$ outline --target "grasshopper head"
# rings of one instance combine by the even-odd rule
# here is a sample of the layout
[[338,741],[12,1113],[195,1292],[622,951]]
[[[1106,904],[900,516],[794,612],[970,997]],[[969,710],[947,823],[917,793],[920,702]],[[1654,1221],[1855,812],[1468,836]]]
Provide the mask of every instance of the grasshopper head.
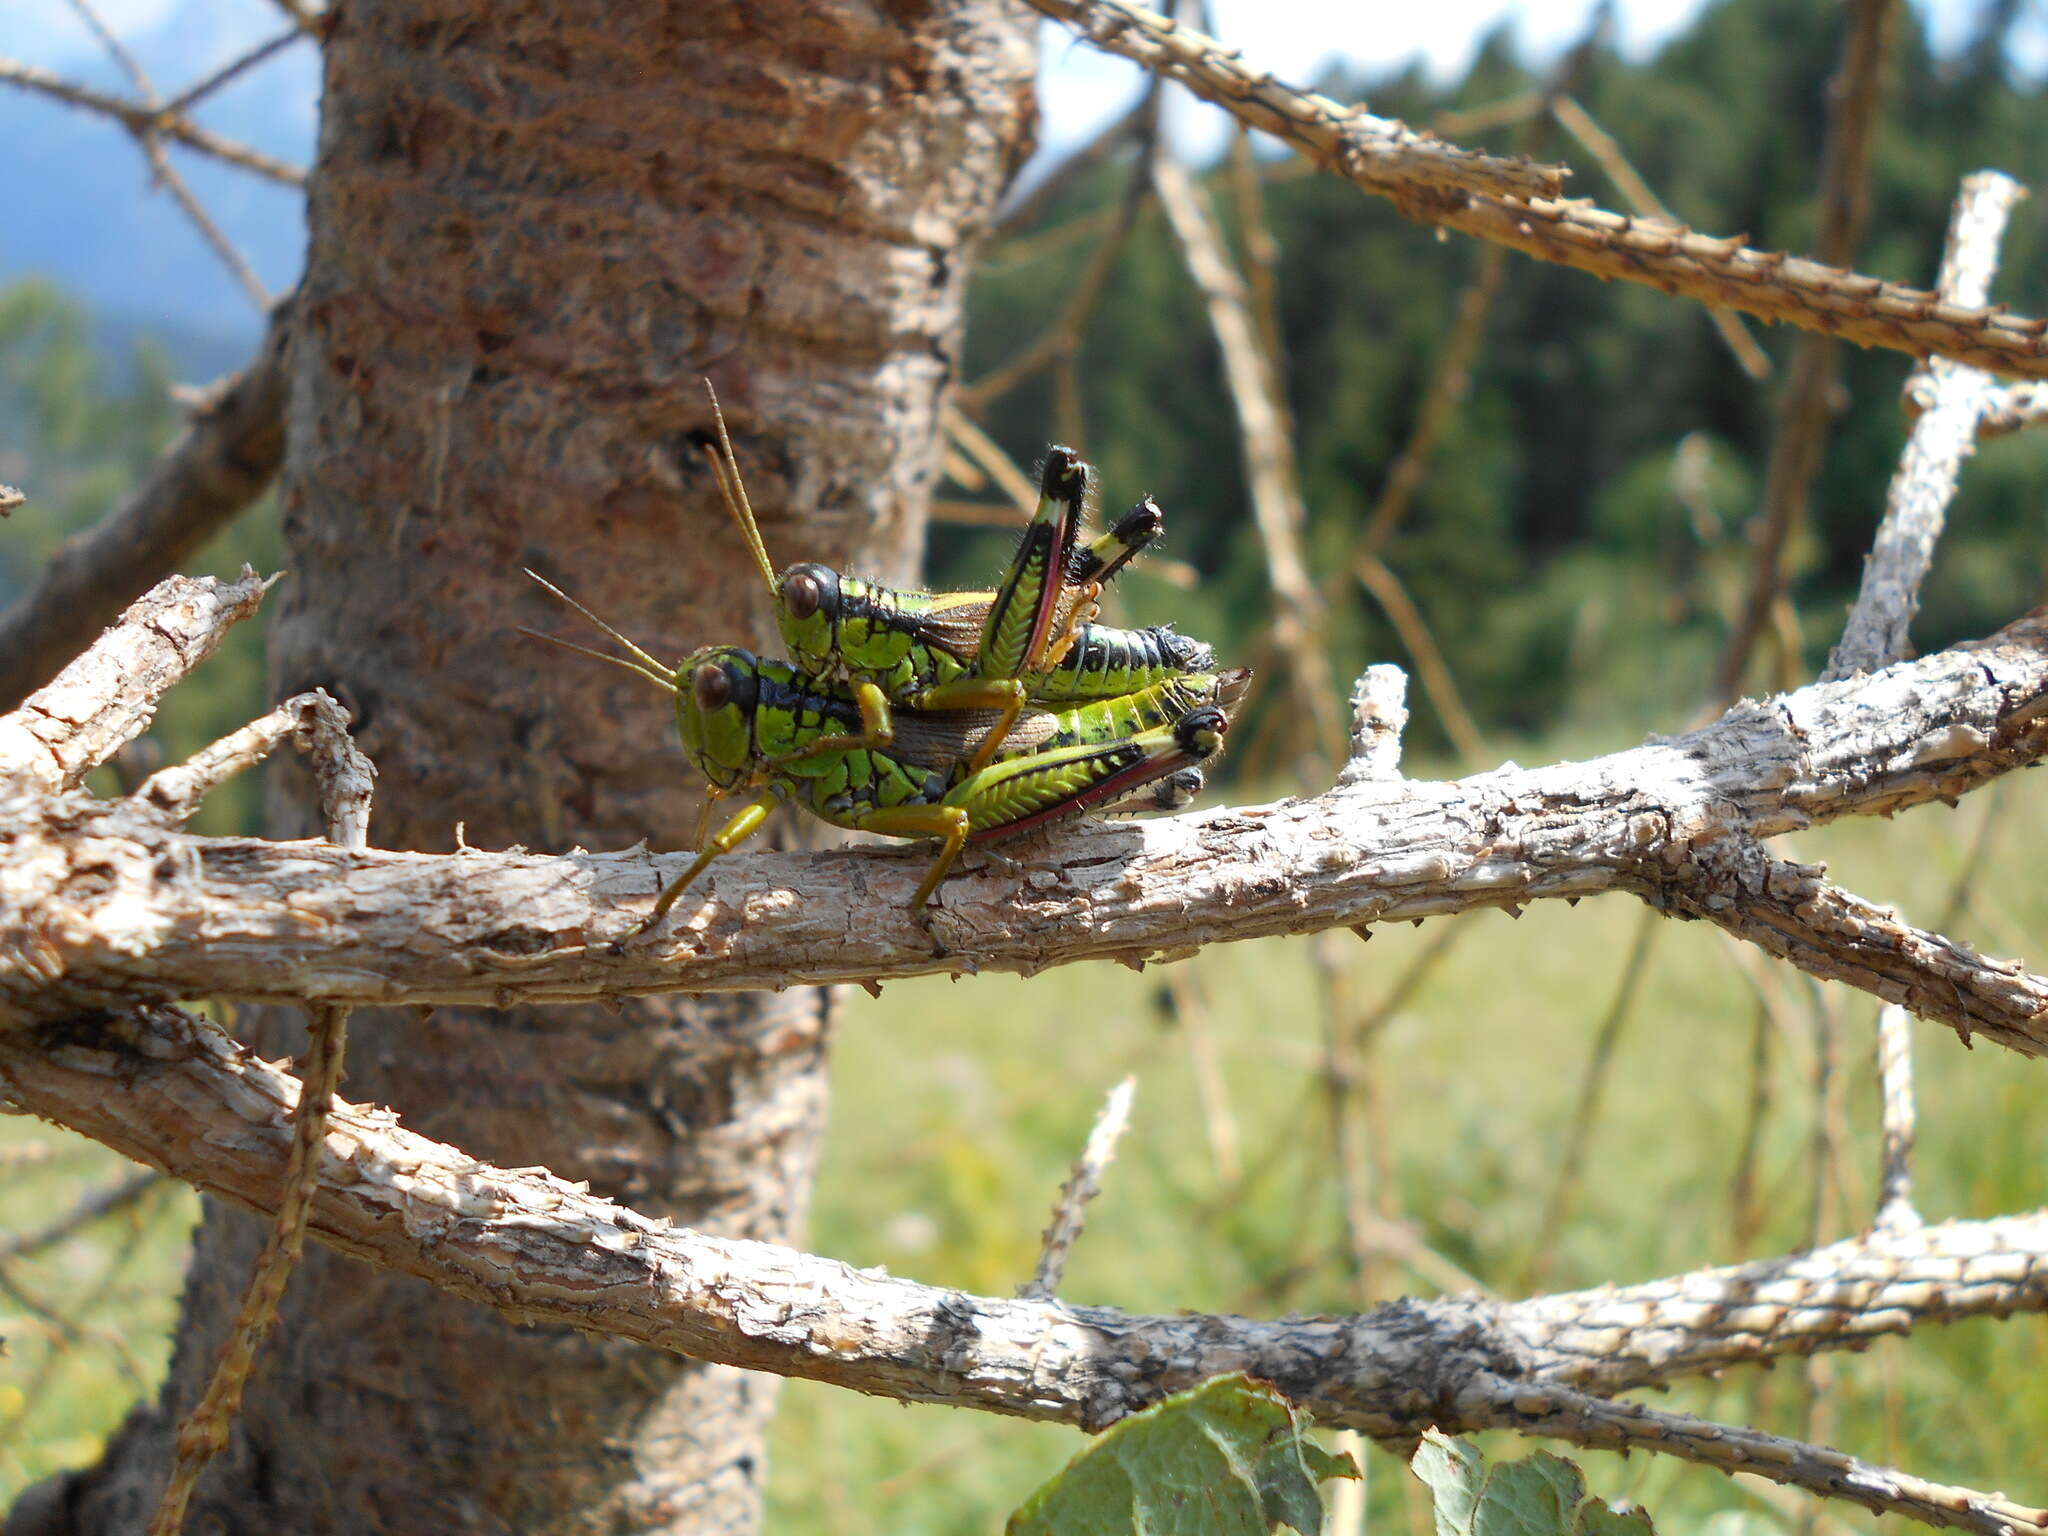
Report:
[[777,621],[785,644],[801,671],[822,676],[831,675],[836,657],[836,631],[842,598],[839,573],[829,567],[814,562],[789,566],[776,581]]
[[759,692],[759,663],[751,653],[737,647],[723,646],[700,649],[687,656],[677,670],[675,697],[679,733],[688,755],[710,782],[722,791],[746,782],[754,765],[753,720]]

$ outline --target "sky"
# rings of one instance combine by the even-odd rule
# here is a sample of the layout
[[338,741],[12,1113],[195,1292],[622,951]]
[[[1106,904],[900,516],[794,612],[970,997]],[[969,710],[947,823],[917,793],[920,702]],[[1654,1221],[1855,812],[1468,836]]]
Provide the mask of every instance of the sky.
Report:
[[[50,274],[100,309],[163,319],[225,337],[252,338],[260,325],[255,309],[161,192],[152,190],[140,157],[120,129],[81,113],[0,88],[0,192],[11,212],[0,228],[0,283],[36,270]],[[1539,65],[1583,34],[1594,0],[1431,0],[1426,4],[1368,5],[1332,0],[1211,0],[1218,33],[1257,66],[1293,83],[1309,85],[1334,63],[1378,73],[1418,61],[1440,80],[1460,75],[1481,38],[1504,19],[1513,22],[1526,59]],[[274,0],[94,0],[167,96],[279,32],[284,24]],[[317,110],[317,60],[311,45],[301,42],[226,89],[198,113],[204,124],[301,165],[311,157]],[[1041,38],[1041,165],[1056,159],[1127,107],[1139,88],[1140,71],[1047,22]],[[198,193],[273,289],[293,282],[304,244],[296,195],[250,176],[179,154]],[[75,9],[63,0],[0,0],[0,52],[106,88],[126,86]],[[1618,0],[1612,42],[1631,56],[1644,56],[1693,19],[1708,0]],[[1170,92],[1170,129],[1191,154],[1219,147],[1226,131],[1221,111]],[[1967,37],[1985,0],[1914,0],[1941,51]],[[2048,0],[2033,0],[2015,36],[2016,63],[2029,73],[2048,74]]]

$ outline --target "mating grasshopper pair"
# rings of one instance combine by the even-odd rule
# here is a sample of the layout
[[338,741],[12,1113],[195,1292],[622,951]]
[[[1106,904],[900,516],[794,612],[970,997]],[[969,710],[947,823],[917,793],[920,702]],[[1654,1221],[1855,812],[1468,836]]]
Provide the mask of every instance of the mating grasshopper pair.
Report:
[[791,798],[832,825],[902,837],[938,838],[942,846],[911,903],[920,910],[966,843],[993,840],[1092,810],[1174,809],[1201,788],[1201,764],[1216,755],[1250,673],[1217,671],[1211,648],[1166,629],[1116,630],[1092,622],[1103,583],[1158,535],[1164,519],[1144,500],[1100,538],[1079,546],[1090,470],[1065,448],[1049,452],[1038,508],[1003,585],[993,593],[894,592],[810,563],[776,574],[768,561],[721,415],[718,450],[706,449],[721,491],[769,587],[794,664],[727,646],[698,649],[672,671],[539,576],[538,580],[628,652],[630,660],[542,635],[534,636],[635,672],[673,695],[684,750],[711,784],[712,799],[752,790],[754,798],[707,841],[699,832],[697,860],[662,892],[643,928],[654,926],[709,863],[753,834],[776,805]]

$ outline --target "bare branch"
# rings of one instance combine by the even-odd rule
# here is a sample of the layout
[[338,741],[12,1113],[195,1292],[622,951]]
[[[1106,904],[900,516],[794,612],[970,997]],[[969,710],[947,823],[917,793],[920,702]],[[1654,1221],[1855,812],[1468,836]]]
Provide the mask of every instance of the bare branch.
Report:
[[1410,657],[1440,721],[1466,766],[1475,765],[1490,757],[1485,741],[1466,704],[1430,627],[1405,586],[1380,556],[1361,543],[1352,558],[1352,573],[1384,613]]
[[1243,66],[1240,53],[1195,30],[1123,0],[1031,0],[1040,11],[1074,27],[1096,45],[1180,82],[1198,95],[1314,159],[1382,192],[1394,193],[1423,188],[1470,190],[1517,195],[1551,196],[1561,189],[1563,169],[1460,149],[1394,120],[1375,116],[1317,95],[1302,93]]
[[[1993,382],[1983,371],[1937,359],[1908,380],[1907,392],[1921,409],[1887,493],[1886,507],[1852,612],[1824,675],[1833,678],[1886,665],[1906,653],[1908,633],[1959,476],[1962,460],[1972,452],[1983,413],[1992,400]],[[1997,265],[1997,251],[2010,211],[2025,191],[2014,179],[1988,170],[1966,177],[1953,212],[1938,284],[1944,298],[1958,304],[1983,304]]]
[[1716,924],[1802,966],[2029,1054],[2048,1049],[2047,982],[1911,926],[1758,849],[1756,840],[1848,815],[1883,814],[1968,792],[2048,751],[2048,612],[1974,645],[1736,709],[1703,730],[1586,762],[1499,769],[1457,782],[1367,782],[1306,799],[1122,825],[1084,823],[949,880],[922,925],[906,908],[923,850],[737,855],[717,863],[663,931],[621,946],[677,861],[644,855],[423,854],[190,837],[125,808],[76,797],[10,803],[0,834],[0,1030],[85,1009],[195,996],[365,1004],[587,1001],[634,993],[718,990],[990,969],[1029,972],[1078,959],[1179,957],[1205,944],[1622,890]]
[[1085,1225],[1085,1208],[1100,1192],[1102,1175],[1115,1154],[1117,1144],[1126,1129],[1137,1080],[1127,1075],[1108,1095],[1070,1177],[1062,1187],[1051,1222],[1043,1235],[1040,1256],[1032,1279],[1019,1289],[1020,1297],[1049,1300],[1056,1294],[1068,1256]]
[[[1979,437],[1989,437],[2007,435],[2048,419],[2048,384],[2011,384],[1993,389],[1978,425]],[[1918,405],[1909,392],[1908,410],[1918,410]]]
[[1847,1500],[1880,1514],[1892,1512],[1931,1526],[1960,1528],[1995,1536],[2035,1536],[2048,1531],[2048,1510],[2018,1503],[2003,1496],[1932,1482],[1823,1447],[1629,1402],[1615,1402],[1566,1389],[1529,1386],[1513,1380],[1481,1376],[1460,1399],[1459,1406],[1469,1419],[1485,1425],[1556,1437],[1577,1445],[1621,1451],[1650,1450],[1732,1473],[1742,1472],[1829,1498]]
[[1308,570],[1303,549],[1306,517],[1280,380],[1261,348],[1246,291],[1192,177],[1161,141],[1152,159],[1152,182],[1190,275],[1203,296],[1211,328],[1222,354],[1225,378],[1238,424],[1252,508],[1266,562],[1275,643],[1288,659],[1287,678],[1305,720],[1318,726],[1326,759],[1336,761],[1342,736],[1335,712],[1335,692],[1326,657],[1327,607]]
[[[1911,1479],[1819,1452],[1844,1478],[1814,1479],[1815,1453],[1745,1431],[1682,1427],[1594,1396],[1787,1355],[1842,1348],[1964,1317],[2048,1310],[2048,1212],[1864,1236],[1810,1254],[1505,1305],[1472,1298],[1396,1303],[1363,1316],[1270,1322],[1234,1317],[1147,1317],[1045,1301],[968,1296],[764,1244],[674,1229],[539,1170],[501,1170],[403,1129],[390,1112],[335,1101],[323,1147],[309,1230],[338,1251],[418,1277],[524,1322],[564,1325],[728,1364],[817,1379],[871,1393],[1099,1427],[1208,1376],[1241,1369],[1273,1382],[1322,1422],[1397,1441],[1435,1423],[1453,1432],[1499,1425],[1589,1443],[1656,1449],[1854,1499],[1875,1490],[1918,1519],[1969,1511]],[[71,1126],[249,1210],[274,1209],[300,1087],[206,1021],[160,1008],[63,1027],[39,1038],[0,1034],[0,1094],[16,1106]],[[1987,1502],[2002,1517],[2027,1522],[2027,1510]]]
[[63,1215],[34,1230],[10,1234],[0,1240],[0,1264],[33,1255],[64,1241],[85,1228],[135,1203],[165,1184],[164,1175],[146,1170],[131,1174],[112,1185],[93,1191]]
[[307,177],[302,170],[214,133],[181,116],[89,88],[20,61],[0,55],[0,84],[11,84],[113,118],[137,136],[154,133],[287,186],[303,189]]
[[1881,1111],[1882,1160],[1880,1193],[1875,1220],[1881,1228],[1917,1227],[1921,1220],[1913,1204],[1911,1162],[1916,1130],[1916,1109],[1912,1063],[1911,1019],[1899,1004],[1886,1004],[1880,1009],[1877,1024]]
[[296,25],[230,61],[163,104],[159,111],[165,119],[179,115],[306,35],[303,27]]
[[[348,1008],[322,1004],[310,1010],[308,1047],[276,1214],[206,1388],[178,1425],[173,1468],[150,1524],[150,1536],[180,1536],[192,1491],[208,1465],[225,1448],[259,1350],[274,1327],[285,1289],[300,1259],[321,1175],[327,1128],[345,1057]],[[374,768],[349,738],[347,713],[322,690],[314,690],[294,701],[293,738],[312,760],[330,841],[355,850],[366,846]]]
[[177,1427],[173,1470],[148,1527],[149,1536],[180,1536],[192,1492],[204,1470],[225,1447],[260,1347],[274,1328],[285,1287],[300,1258],[320,1178],[329,1113],[340,1078],[348,1008],[321,1005],[312,1011],[305,1083],[293,1116],[293,1133],[274,1220],[204,1392]]
[[1369,666],[1354,683],[1350,699],[1353,723],[1349,758],[1336,781],[1341,788],[1363,782],[1398,780],[1403,737],[1409,716],[1406,702],[1407,682],[1405,673],[1389,663]]
[[[1794,530],[1804,521],[1811,484],[1818,472],[1833,416],[1840,364],[1836,341],[1824,332],[1810,331],[1799,339],[1778,406],[1778,420],[1767,465],[1748,582],[1742,606],[1717,670],[1716,696],[1724,706],[1740,694],[1753,651],[1784,591],[1784,556]],[[1846,267],[1853,259],[1866,222],[1868,169],[1883,72],[1899,0],[1853,0],[1844,7],[1847,28],[1841,64],[1830,85],[1831,109],[1819,189],[1814,251],[1820,262]]]
[[215,385],[194,412],[187,430],[157,460],[142,483],[97,526],[66,542],[46,563],[35,587],[0,615],[0,709],[11,708],[76,654],[137,595],[167,575],[267,489],[282,463],[284,376],[293,305],[288,300],[276,309],[257,356],[243,372]]
[[[2048,319],[1946,304],[1935,294],[1782,253],[1748,249],[1740,238],[1706,237],[1680,225],[1620,215],[1578,200],[1492,195],[1413,182],[1389,183],[1384,170],[1357,168],[1340,160],[1331,167],[1373,194],[1392,197],[1405,215],[1607,278],[1644,284],[1677,295],[1872,346],[1922,355],[1939,354],[2002,374],[2048,379]],[[1196,60],[1229,56],[1221,44],[1116,0],[1032,0],[1039,10],[1076,26],[1092,39],[1195,87]],[[1254,127],[1287,139],[1285,123],[1327,116],[1319,101],[1233,64],[1208,97]],[[1255,77],[1255,95],[1231,83]],[[1443,146],[1453,157],[1471,154]],[[1104,41],[1114,35],[1127,47]]]
[[93,769],[148,728],[162,695],[215,650],[230,626],[253,613],[275,578],[260,578],[246,568],[238,581],[225,584],[213,578],[170,577],[133,604],[93,646],[11,714],[0,716],[0,789],[43,791],[74,788]]
[[[1561,93],[1548,99],[1550,114],[1591,156],[1614,184],[1636,215],[1672,223],[1680,222],[1640,174],[1618,143],[1573,96]],[[1750,379],[1760,383],[1770,378],[1773,368],[1769,358],[1749,332],[1741,317],[1724,308],[1709,308],[1710,320],[1739,366]]]

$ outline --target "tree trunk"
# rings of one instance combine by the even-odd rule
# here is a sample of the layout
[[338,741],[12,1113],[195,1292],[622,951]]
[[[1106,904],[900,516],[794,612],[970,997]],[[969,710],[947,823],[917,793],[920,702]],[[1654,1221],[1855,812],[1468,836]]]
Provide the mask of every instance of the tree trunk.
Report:
[[[966,251],[1030,138],[1030,28],[1008,0],[695,0],[576,8],[556,1],[352,0],[334,9],[282,488],[289,567],[271,634],[273,682],[282,695],[320,684],[344,699],[381,774],[372,842],[397,848],[536,847],[683,846],[696,814],[666,699],[626,676],[518,639],[517,624],[569,634],[577,625],[519,572],[531,564],[662,656],[718,639],[772,648],[762,591],[695,444],[710,421],[699,375],[717,383],[772,556],[848,562],[887,579],[912,570],[937,460],[937,412],[958,346]],[[751,1530],[758,1515],[770,1380],[564,1332],[512,1328],[492,1314],[310,1246],[231,1443],[193,1500],[192,1531]],[[395,1106],[412,1128],[502,1164],[540,1164],[682,1224],[781,1239],[801,1220],[822,1116],[830,994],[805,991],[587,1009],[358,1013],[351,1022],[346,1094]],[[137,1531],[162,1488],[176,1419],[203,1386],[262,1232],[253,1219],[211,1206],[201,1229],[163,1401],[132,1415],[98,1467],[30,1491],[9,1530]],[[274,780],[272,832],[316,836],[318,810],[288,769]],[[297,1050],[298,1018],[269,1013],[254,1025],[267,1053]]]

